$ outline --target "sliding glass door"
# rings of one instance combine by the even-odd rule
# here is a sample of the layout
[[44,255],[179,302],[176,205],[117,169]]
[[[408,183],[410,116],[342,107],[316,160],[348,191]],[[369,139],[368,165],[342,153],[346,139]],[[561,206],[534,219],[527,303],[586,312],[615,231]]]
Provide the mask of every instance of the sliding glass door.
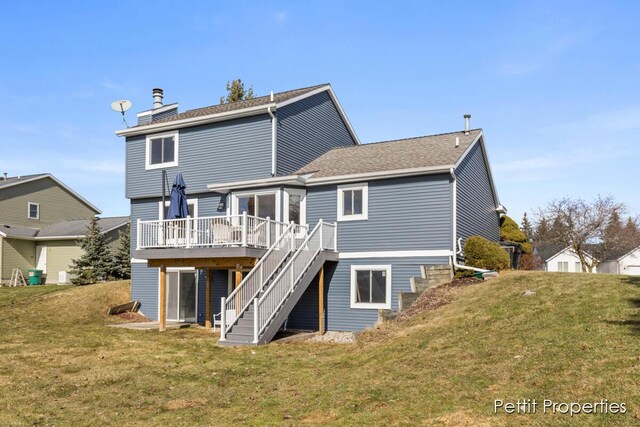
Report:
[[192,322],[196,321],[196,275],[195,271],[167,271],[167,320],[177,321]]

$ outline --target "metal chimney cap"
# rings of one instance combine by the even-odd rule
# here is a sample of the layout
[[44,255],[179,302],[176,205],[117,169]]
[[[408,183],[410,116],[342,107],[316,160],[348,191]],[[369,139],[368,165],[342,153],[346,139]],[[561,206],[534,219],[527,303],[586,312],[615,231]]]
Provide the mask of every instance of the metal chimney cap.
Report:
[[464,114],[464,118],[471,118],[471,114]]

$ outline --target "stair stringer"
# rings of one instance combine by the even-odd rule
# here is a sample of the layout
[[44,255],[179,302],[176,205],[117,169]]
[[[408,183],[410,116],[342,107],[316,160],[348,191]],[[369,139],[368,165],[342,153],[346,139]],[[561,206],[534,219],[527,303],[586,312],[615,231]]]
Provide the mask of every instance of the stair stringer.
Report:
[[326,251],[320,251],[308,269],[293,290],[288,296],[276,315],[271,321],[259,339],[257,345],[265,344],[271,341],[289,315],[321,268],[327,260],[327,256]]

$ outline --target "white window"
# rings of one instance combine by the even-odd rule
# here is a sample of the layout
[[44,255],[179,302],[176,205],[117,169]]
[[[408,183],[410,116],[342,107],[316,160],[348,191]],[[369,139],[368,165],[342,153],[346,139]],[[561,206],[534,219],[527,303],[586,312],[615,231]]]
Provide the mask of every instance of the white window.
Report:
[[557,271],[560,272],[568,272],[568,262],[566,261],[559,261],[557,264]]
[[288,223],[292,221],[297,224],[306,224],[306,191],[299,189],[285,189],[284,198],[284,211],[285,215],[284,222]]
[[28,202],[28,210],[27,214],[29,219],[39,219],[39,203]]
[[178,149],[179,143],[178,132],[173,132],[171,133],[159,134],[148,136],[146,139],[146,169],[153,169],[170,167],[178,165]]
[[368,220],[368,184],[351,184],[338,186],[338,198],[337,202],[338,208],[337,217],[338,221],[361,220]]
[[581,262],[575,262],[575,272],[582,272],[582,269]]
[[249,215],[264,218],[268,217],[273,220],[279,220],[280,216],[280,191],[267,191],[258,193],[249,192],[234,193],[232,197],[232,215],[241,215],[244,211]]
[[351,265],[351,308],[386,309],[391,309],[391,265]]
[[[198,199],[188,199],[187,201],[189,217],[194,218],[198,217]],[[159,211],[158,215],[158,219],[166,219],[170,203],[170,200],[165,200],[164,213],[164,217],[163,215],[162,206],[162,202],[158,202]]]

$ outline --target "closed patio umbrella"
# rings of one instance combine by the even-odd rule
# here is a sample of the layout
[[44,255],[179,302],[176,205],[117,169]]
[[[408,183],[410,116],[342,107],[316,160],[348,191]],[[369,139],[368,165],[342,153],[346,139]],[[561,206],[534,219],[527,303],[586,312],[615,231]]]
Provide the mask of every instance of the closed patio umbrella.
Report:
[[176,176],[173,183],[170,195],[170,202],[167,215],[167,219],[187,218],[189,214],[187,198],[185,193],[186,185],[180,171]]

